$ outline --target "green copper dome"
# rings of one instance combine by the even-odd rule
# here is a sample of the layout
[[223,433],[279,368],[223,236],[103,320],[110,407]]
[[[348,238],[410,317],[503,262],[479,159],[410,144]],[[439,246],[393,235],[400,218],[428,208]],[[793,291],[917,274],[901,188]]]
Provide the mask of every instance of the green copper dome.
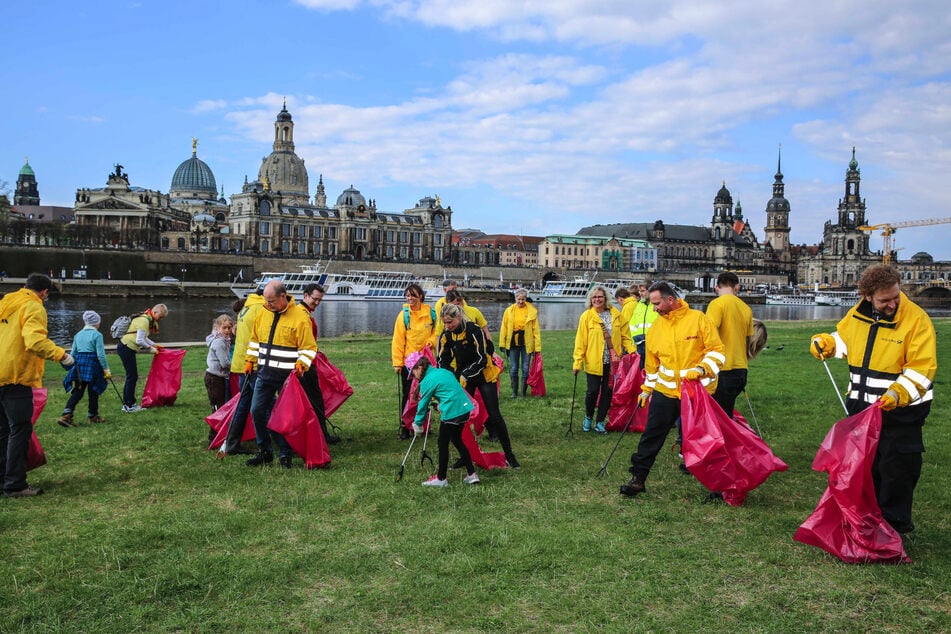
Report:
[[35,176],[34,172],[32,168],[27,161],[21,169],[20,168],[19,175],[22,176]]
[[215,178],[209,166],[194,155],[180,164],[174,173],[171,185],[170,191],[206,192],[217,196],[218,190]]

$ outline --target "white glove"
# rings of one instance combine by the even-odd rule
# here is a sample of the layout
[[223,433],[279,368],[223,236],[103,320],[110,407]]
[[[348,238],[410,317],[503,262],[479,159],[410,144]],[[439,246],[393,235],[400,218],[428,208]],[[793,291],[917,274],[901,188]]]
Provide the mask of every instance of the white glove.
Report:
[[69,368],[73,366],[75,362],[75,360],[69,353],[65,353],[61,359],[60,364],[65,368]]
[[413,429],[415,434],[418,435],[422,434],[424,430],[423,425],[418,425],[414,423],[413,425]]

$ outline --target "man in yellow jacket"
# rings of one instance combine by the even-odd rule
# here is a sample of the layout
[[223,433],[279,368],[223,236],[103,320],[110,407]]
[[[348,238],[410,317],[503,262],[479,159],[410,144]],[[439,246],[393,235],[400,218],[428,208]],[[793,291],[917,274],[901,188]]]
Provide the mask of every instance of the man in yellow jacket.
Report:
[[26,478],[28,448],[32,433],[33,389],[42,387],[45,360],[59,361],[65,368],[75,364],[72,356],[47,337],[47,314],[43,304],[52,289],[52,281],[47,275],[33,273],[28,277],[24,288],[0,298],[0,359],[0,467],[3,477],[3,496],[8,497],[32,497],[43,493],[42,488],[28,485]]
[[716,328],[706,315],[689,307],[666,282],[656,282],[649,288],[649,300],[659,316],[648,332],[645,344],[645,363],[646,377],[639,400],[640,407],[650,400],[647,423],[639,442],[637,451],[631,456],[631,480],[620,487],[620,494],[631,497],[645,491],[645,482],[656,457],[680,414],[682,382],[686,380],[698,380],[710,394],[714,392],[719,371],[725,361],[724,348]]
[[913,531],[912,508],[914,490],[921,473],[923,445],[922,428],[932,403],[934,378],[937,368],[936,334],[929,316],[900,290],[900,273],[886,264],[866,268],[858,281],[858,292],[861,299],[838,324],[834,333],[814,335],[808,347],[819,360],[834,356],[847,359],[850,378],[847,407],[851,416],[876,403],[884,412],[879,444],[872,468],[876,497],[884,519],[900,533]]
[[256,368],[257,374],[253,389],[251,412],[259,452],[245,462],[249,466],[260,466],[272,462],[271,436],[279,448],[279,461],[282,467],[288,469],[292,467],[293,451],[283,436],[266,428],[275,397],[292,371],[300,377],[310,368],[316,356],[317,347],[310,315],[288,295],[283,281],[273,280],[266,285],[263,292],[264,309],[258,312],[251,330],[246,355],[245,372],[249,374]]

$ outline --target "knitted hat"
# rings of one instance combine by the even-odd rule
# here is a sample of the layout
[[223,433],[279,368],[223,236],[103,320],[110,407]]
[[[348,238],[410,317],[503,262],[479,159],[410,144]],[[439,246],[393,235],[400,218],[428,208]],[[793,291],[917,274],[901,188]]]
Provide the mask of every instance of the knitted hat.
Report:
[[100,324],[101,320],[100,315],[94,311],[88,310],[83,313],[83,320],[85,325],[89,326],[96,325]]

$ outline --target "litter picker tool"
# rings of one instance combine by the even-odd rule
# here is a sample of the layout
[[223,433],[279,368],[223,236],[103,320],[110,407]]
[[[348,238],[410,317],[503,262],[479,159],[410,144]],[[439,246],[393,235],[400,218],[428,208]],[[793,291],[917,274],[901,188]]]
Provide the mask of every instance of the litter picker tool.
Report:
[[746,389],[744,387],[744,395],[746,399],[750,413],[757,431],[758,435],[762,438],[763,436],[758,423],[754,410],[753,410],[750,398]]
[[431,467],[435,467],[433,461],[426,449],[429,432],[432,425],[432,411],[427,412],[427,421],[426,428],[420,461],[420,467],[424,466],[426,461],[428,460]]
[[415,433],[411,439],[410,444],[399,468],[396,480],[398,482],[402,480],[404,472],[406,462],[415,442],[416,436]]
[[110,384],[112,385],[115,391],[120,402],[123,402],[122,396],[120,394],[111,376],[110,375],[109,380]]
[[612,458],[625,434],[634,420],[637,412],[637,408],[634,409],[627,423],[622,430],[615,444],[600,470],[595,477],[602,477],[606,475],[607,466]]
[[572,397],[570,411],[569,422],[569,426],[565,437],[573,436],[573,415],[575,404],[576,391],[578,378],[577,372],[574,376],[574,381],[572,393]]
[[[841,393],[838,388],[832,373],[824,357],[822,358],[822,362],[831,382],[832,382],[835,392],[847,416],[848,416],[848,411],[844,400]],[[821,357],[822,355],[822,349],[817,341],[813,341],[813,343]]]

